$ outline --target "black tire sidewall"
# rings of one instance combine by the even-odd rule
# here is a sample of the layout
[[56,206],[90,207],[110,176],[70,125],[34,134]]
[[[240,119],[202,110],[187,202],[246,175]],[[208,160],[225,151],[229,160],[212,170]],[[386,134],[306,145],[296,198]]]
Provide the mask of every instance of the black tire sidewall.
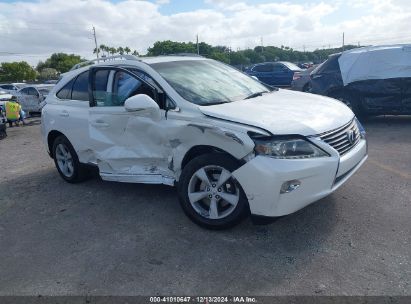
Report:
[[[74,149],[69,140],[64,136],[58,136],[53,143],[52,152],[55,165],[61,177],[66,181],[70,183],[75,183],[79,182],[83,180],[82,169],[81,165],[78,158],[77,154]],[[73,166],[74,172],[72,176],[70,177],[65,176],[61,171],[58,165],[56,157],[56,149],[59,144],[62,144],[66,146],[70,152],[73,162]]]
[[234,211],[225,218],[214,220],[207,219],[198,214],[191,205],[188,196],[188,185],[193,174],[199,169],[205,166],[214,165],[222,167],[232,172],[239,168],[239,163],[231,157],[222,153],[212,153],[208,154],[202,155],[192,160],[184,167],[178,183],[178,193],[181,206],[183,210],[189,218],[199,225],[209,229],[224,229],[232,227],[245,218],[249,211],[249,205],[245,194],[240,184],[235,180],[240,191],[240,199]]

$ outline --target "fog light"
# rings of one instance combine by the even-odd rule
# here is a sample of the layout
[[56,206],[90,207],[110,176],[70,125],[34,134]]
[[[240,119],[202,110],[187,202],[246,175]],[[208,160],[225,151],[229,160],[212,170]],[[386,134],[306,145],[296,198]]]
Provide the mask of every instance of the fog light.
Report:
[[282,194],[285,193],[289,193],[297,189],[301,184],[302,183],[298,180],[289,180],[291,181],[284,182],[282,186],[281,187],[280,193]]

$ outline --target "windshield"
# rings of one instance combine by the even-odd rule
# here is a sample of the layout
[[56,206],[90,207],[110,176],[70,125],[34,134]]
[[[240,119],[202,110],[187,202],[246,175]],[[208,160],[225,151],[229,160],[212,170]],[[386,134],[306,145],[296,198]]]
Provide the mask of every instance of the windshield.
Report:
[[259,82],[235,69],[221,63],[210,60],[189,60],[185,61],[180,61],[166,62],[151,64],[151,67],[157,71],[183,98],[195,104],[202,105],[209,105],[235,101],[244,99],[252,95],[264,92],[268,92],[271,90]]

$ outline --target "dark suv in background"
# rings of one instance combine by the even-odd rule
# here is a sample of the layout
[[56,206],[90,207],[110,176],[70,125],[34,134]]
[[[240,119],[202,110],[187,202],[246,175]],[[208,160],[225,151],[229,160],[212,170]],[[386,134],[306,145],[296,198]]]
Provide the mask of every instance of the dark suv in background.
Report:
[[255,76],[259,80],[264,83],[269,85],[282,87],[286,87],[290,86],[295,72],[299,72],[304,71],[296,65],[292,63],[288,62],[266,62],[253,65],[251,68],[245,70],[245,72],[251,76]]
[[398,45],[394,46],[370,47],[360,49],[356,49],[332,55],[322,64],[311,72],[311,93],[318,94],[335,98],[343,102],[353,110],[357,116],[378,115],[388,115],[411,114],[411,69],[406,67],[411,65],[411,46],[403,45]]

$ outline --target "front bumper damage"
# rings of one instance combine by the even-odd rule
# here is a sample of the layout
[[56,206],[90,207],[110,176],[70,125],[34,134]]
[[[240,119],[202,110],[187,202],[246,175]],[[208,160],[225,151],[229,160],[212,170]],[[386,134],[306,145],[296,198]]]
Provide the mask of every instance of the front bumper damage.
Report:
[[[337,189],[353,175],[361,166],[367,158],[367,144],[365,139],[361,139],[360,141],[352,150],[341,157],[334,149],[329,157],[291,160],[283,159],[278,159],[262,156],[257,156],[232,173],[240,184],[245,192],[249,202],[251,212],[253,215],[273,217],[283,216],[294,212],[330,194]],[[300,182],[299,187],[288,193],[281,193],[281,188],[285,182],[295,180]]]

